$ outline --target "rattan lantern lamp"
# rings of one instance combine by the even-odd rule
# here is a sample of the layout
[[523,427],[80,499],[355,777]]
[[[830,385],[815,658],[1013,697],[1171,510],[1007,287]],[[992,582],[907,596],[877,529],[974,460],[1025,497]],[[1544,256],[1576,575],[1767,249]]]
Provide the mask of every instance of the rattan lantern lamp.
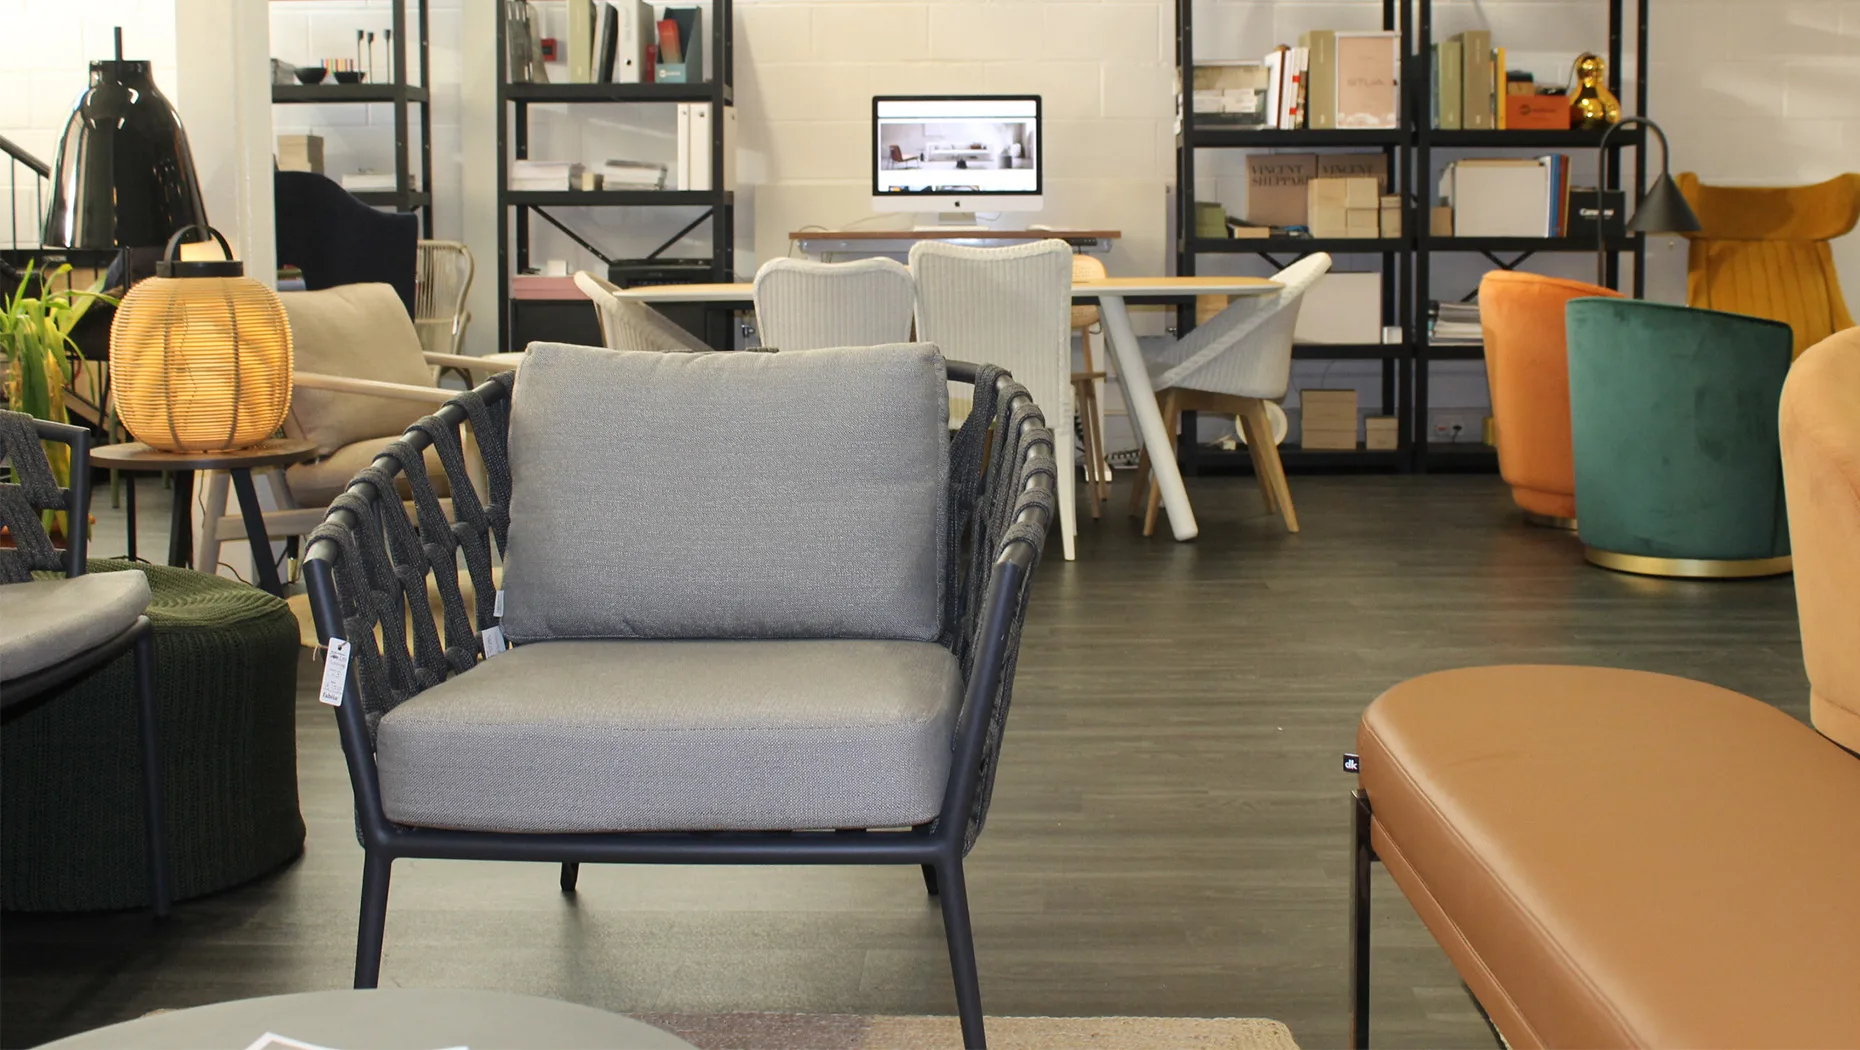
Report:
[[[208,227],[189,226],[175,232],[165,247],[156,275],[135,285],[118,305],[111,331],[110,374],[118,417],[135,438],[157,449],[175,452],[213,452],[245,448],[272,437],[284,420],[291,401],[293,346],[287,317],[275,292],[247,276],[222,235]],[[182,239],[192,231],[204,231],[218,241],[226,258],[207,261],[183,261],[176,257]]]

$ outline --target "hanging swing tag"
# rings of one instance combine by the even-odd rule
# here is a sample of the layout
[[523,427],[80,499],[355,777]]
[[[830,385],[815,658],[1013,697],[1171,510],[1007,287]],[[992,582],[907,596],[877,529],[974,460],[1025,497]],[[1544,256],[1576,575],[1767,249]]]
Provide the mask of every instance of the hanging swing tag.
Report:
[[343,702],[350,656],[350,644],[346,639],[331,637],[328,641],[325,666],[319,696],[321,702],[339,708]]
[[481,632],[485,659],[489,659],[504,652],[508,648],[501,626],[492,626]]

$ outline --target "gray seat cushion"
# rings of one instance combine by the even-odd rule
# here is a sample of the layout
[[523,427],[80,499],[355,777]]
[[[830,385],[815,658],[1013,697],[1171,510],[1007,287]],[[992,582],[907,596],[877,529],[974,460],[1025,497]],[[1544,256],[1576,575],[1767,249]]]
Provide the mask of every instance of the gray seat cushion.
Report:
[[953,654],[933,643],[868,640],[710,641],[555,641],[518,647],[403,702],[379,722],[376,758],[385,813],[402,824],[481,831],[554,832],[793,829],[914,825],[936,816],[943,800],[962,685]]
[[149,605],[151,595],[146,576],[139,571],[88,574],[66,579],[37,580],[0,586],[0,681],[13,680],[68,660],[100,645],[131,627]]
[[773,354],[626,352],[539,343],[532,348],[514,389],[509,449],[512,478],[504,631],[514,641],[578,638],[878,638],[927,641],[939,635],[948,468],[947,388],[942,356],[924,343]]

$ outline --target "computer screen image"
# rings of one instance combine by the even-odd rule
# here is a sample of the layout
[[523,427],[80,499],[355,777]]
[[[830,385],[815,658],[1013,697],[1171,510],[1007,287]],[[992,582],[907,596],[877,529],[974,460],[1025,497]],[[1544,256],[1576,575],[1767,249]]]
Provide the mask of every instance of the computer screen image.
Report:
[[873,196],[875,206],[885,210],[925,211],[943,209],[993,211],[1038,209],[1042,190],[1042,162],[1040,136],[1040,98],[1036,96],[875,97],[873,123]]

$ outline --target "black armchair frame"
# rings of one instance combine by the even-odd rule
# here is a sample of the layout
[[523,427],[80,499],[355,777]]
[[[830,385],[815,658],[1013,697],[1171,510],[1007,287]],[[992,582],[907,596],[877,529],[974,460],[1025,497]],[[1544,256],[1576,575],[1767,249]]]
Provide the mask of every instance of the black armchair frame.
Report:
[[[1055,507],[1056,476],[1052,434],[1024,387],[999,368],[949,362],[949,379],[976,385],[975,411],[951,445],[951,585],[946,595],[945,640],[961,659],[966,689],[943,806],[932,822],[908,829],[538,834],[475,832],[396,825],[384,814],[373,748],[373,726],[383,708],[473,665],[483,647],[464,619],[453,551],[461,545],[476,586],[478,625],[494,622],[487,540],[503,544],[510,485],[502,438],[514,376],[507,372],[447,404],[382,453],[337,502],[307,548],[303,568],[320,642],[348,638],[353,646],[343,702],[336,710],[365,854],[354,983],[358,989],[377,986],[392,863],[399,858],[560,862],[562,891],[574,892],[580,864],[919,864],[929,893],[940,899],[965,1047],[986,1046],[963,861],[985,818],[1029,589]],[[435,447],[449,475],[457,520],[449,525],[425,506],[422,464],[426,448]],[[411,526],[395,484],[402,477],[413,486],[420,539],[374,559],[375,579],[368,582],[366,542]],[[469,420],[484,454],[492,500],[481,507],[464,468],[459,431]],[[379,626],[385,648],[402,645],[402,620],[414,616],[414,648],[428,655],[425,667],[374,663],[373,635]],[[424,595],[403,588],[414,566],[421,586],[437,562],[433,580],[446,602],[446,638],[438,639]],[[381,693],[397,688],[403,694],[381,704]]]
[[[16,545],[0,568],[0,584],[26,582],[34,571],[62,571],[69,579],[87,572],[91,432],[83,427],[46,421],[8,412],[0,423],[0,449],[11,464],[15,480],[0,486],[0,523],[5,523]],[[166,856],[163,788],[160,764],[158,711],[154,681],[155,654],[152,621],[144,614],[126,630],[65,662],[0,682],[0,723],[8,722],[56,696],[61,687],[89,676],[126,652],[132,652],[144,788],[144,814],[151,908],[158,918],[169,914],[172,891]],[[63,443],[69,448],[70,486],[57,486],[41,442]],[[61,558],[39,518],[47,510],[66,513],[66,547]]]

